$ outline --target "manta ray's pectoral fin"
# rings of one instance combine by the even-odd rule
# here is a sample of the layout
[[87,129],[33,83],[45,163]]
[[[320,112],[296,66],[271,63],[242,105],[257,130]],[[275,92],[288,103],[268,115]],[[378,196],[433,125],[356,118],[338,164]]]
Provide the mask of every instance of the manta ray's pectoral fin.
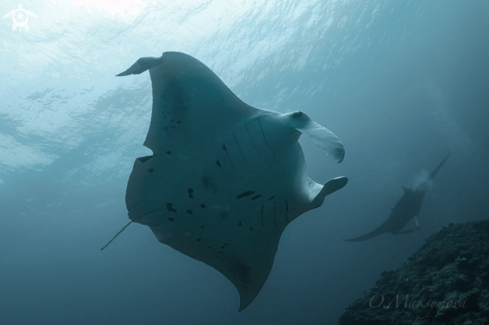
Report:
[[157,65],[162,63],[162,57],[157,58],[153,57],[145,57],[138,59],[132,66],[125,71],[115,76],[125,76],[133,74],[140,74],[145,71]]
[[343,240],[350,242],[364,241],[378,236],[382,234],[390,231],[386,225],[386,223],[383,223],[382,225],[370,232],[364,235],[357,237]]
[[420,229],[420,225],[418,216],[416,216],[413,218],[415,225],[416,229],[418,230]]

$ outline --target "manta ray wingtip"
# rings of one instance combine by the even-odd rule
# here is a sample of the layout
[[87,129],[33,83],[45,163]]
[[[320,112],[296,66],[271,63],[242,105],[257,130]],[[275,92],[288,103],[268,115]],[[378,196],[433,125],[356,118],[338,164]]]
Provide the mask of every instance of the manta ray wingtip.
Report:
[[156,57],[144,57],[139,59],[131,66],[131,67],[121,73],[120,73],[115,76],[125,76],[133,74],[140,74],[148,70],[157,65],[162,63],[162,57],[154,58]]

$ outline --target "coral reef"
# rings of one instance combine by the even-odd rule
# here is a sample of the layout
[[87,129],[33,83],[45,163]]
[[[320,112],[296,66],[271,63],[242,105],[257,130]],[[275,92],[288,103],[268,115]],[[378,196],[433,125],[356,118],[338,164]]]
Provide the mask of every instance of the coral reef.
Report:
[[356,300],[347,307],[339,320],[339,325],[419,325],[423,324],[464,325],[489,325],[489,220],[462,224],[451,224],[427,239],[425,244],[414,254],[396,271],[383,272],[373,288],[362,298]]

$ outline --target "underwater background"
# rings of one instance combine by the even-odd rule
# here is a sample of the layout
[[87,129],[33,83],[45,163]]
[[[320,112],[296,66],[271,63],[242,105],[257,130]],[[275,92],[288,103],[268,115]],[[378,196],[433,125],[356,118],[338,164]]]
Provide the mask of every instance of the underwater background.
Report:
[[[28,17],[29,30],[12,30],[12,16],[0,21],[0,324],[336,324],[344,308],[370,288],[382,271],[398,268],[433,233],[450,223],[487,219],[489,208],[489,41],[489,0],[441,0],[419,1],[372,0],[178,1],[32,1],[24,1],[23,8],[35,14]],[[351,180],[344,189],[326,198],[323,206],[298,218],[284,231],[270,276],[258,296],[247,309],[238,313],[239,297],[232,283],[212,268],[159,243],[148,228],[134,223],[103,252],[99,250],[128,220],[124,199],[127,182],[135,158],[151,153],[143,145],[151,115],[151,86],[147,73],[125,78],[114,77],[141,57],[161,55],[165,50],[189,53],[210,67],[243,101],[255,107],[285,112],[301,110],[339,136],[346,148],[345,162],[336,165],[311,142],[301,140],[310,177],[320,183],[343,174]],[[420,230],[407,235],[386,234],[366,242],[350,243],[342,240],[369,232],[384,221],[403,192],[400,186],[412,187],[449,153],[453,152],[426,195],[420,216]],[[19,7],[18,2],[7,0],[0,2],[1,16]]]

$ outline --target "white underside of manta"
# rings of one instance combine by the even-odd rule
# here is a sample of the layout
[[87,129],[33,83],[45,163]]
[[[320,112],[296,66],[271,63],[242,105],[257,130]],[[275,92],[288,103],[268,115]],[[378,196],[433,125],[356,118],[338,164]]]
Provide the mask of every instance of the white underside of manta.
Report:
[[338,162],[343,161],[344,151],[342,143],[332,132],[311,120],[306,114],[299,112],[285,114],[251,107],[237,98],[209,68],[194,58],[183,53],[165,52],[161,58],[142,58],[120,75],[139,74],[149,69],[153,91],[153,104],[151,124],[144,145],[153,151],[153,155],[136,159],[127,187],[126,203],[131,221],[149,226],[159,241],[218,270],[236,286],[241,298],[240,310],[246,308],[260,291],[271,270],[281,234],[287,225],[304,212],[321,206],[325,197],[346,185],[347,177],[334,178],[323,186],[311,180],[307,175],[304,157],[298,140],[301,134],[306,134]]

